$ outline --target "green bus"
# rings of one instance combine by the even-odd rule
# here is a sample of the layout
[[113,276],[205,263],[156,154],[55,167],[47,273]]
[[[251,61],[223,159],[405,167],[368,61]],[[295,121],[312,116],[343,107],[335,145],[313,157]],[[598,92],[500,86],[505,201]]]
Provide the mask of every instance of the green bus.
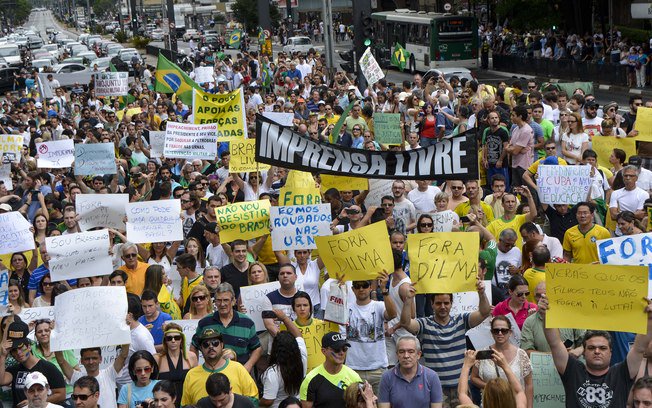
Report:
[[429,12],[418,12],[405,9],[372,13],[375,45],[377,56],[389,60],[396,41],[412,54],[407,67],[411,72],[417,71],[426,71],[432,68],[453,67],[477,68],[479,44],[477,19],[472,16],[467,16]]

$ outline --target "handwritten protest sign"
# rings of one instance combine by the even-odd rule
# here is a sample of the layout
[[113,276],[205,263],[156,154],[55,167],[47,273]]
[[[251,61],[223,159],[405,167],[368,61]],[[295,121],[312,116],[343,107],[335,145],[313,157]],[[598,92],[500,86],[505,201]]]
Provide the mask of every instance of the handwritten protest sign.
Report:
[[551,354],[547,353],[533,352],[530,355],[530,360],[532,367],[532,379],[534,391],[533,401],[536,408],[566,408],[565,402],[566,400],[563,384],[554,364]]
[[99,72],[94,74],[95,93],[97,97],[106,96],[110,97],[113,96],[126,96],[129,90],[128,78],[129,72]]
[[75,145],[75,158],[74,162],[75,166],[74,171],[74,175],[89,175],[116,174],[115,151],[115,147],[113,143],[95,143],[93,144],[79,144]]
[[242,88],[239,88],[234,91],[222,94],[213,94],[198,90],[193,90],[193,115],[195,124],[216,124],[216,136],[219,141],[231,141],[244,138],[246,134],[246,110]]
[[375,279],[382,271],[393,272],[393,257],[385,221],[380,221],[364,227],[355,229],[344,233],[331,236],[315,237],[319,253],[331,276],[344,275],[345,280],[364,280]]
[[0,153],[2,153],[2,156],[6,156],[10,157],[12,161],[20,159],[20,154],[24,140],[23,136],[14,134],[4,135],[0,135]]
[[8,295],[9,271],[5,270],[0,272],[0,317],[8,314],[7,307],[9,303]]
[[546,264],[546,287],[551,309],[546,313],[546,327],[555,328],[571,328],[620,331],[638,333],[645,333],[647,329],[647,315],[643,313],[648,293],[648,268],[637,266],[619,266],[603,265],[598,268],[589,264]]
[[284,187],[290,190],[305,189],[311,189],[316,187],[315,181],[311,173],[301,171],[297,170],[291,170],[288,174]]
[[652,108],[651,108],[641,106],[637,108],[636,115],[636,120],[634,124],[634,129],[639,132],[635,139],[639,141],[645,141],[652,142]]
[[93,276],[108,275],[113,271],[112,258],[109,253],[110,243],[108,230],[98,230],[50,237],[46,237],[46,246],[50,258],[49,265],[52,281],[58,281]]
[[46,319],[47,320],[54,320],[54,306],[48,306],[46,307],[22,308],[21,312],[18,315],[24,323],[29,323],[38,320]]
[[321,181],[320,186],[321,191],[324,192],[331,188],[335,188],[340,191],[367,190],[369,185],[368,179],[364,178],[322,174],[320,177]]
[[600,136],[598,135],[592,139],[592,149],[598,154],[598,165],[608,168],[613,167],[609,162],[609,158],[614,148],[620,149],[624,151],[627,158],[636,155],[636,138],[629,137],[625,138],[618,138],[614,136]]
[[128,194],[79,194],[76,198],[75,203],[76,211],[79,217],[78,223],[81,230],[85,231],[91,228],[98,227],[106,227],[121,230],[125,229],[124,219],[126,215],[125,211],[125,207],[129,200]]
[[550,205],[557,204],[575,204],[582,201],[585,201],[592,183],[590,174],[591,170],[591,166],[587,165],[572,166],[550,165],[540,165],[538,168],[538,175],[537,184],[539,188],[539,195],[542,202]]
[[55,351],[130,343],[131,339],[129,327],[125,320],[127,313],[127,298],[125,288],[109,286],[105,287],[91,287],[81,288],[63,293],[57,296],[55,307],[54,318],[56,324],[51,333],[51,351]]
[[[432,217],[434,225],[433,228],[433,232],[451,232],[455,222],[458,218],[455,213],[451,210],[440,211],[442,212],[431,213],[427,213]],[[418,213],[417,219],[419,215]]]
[[0,163],[0,181],[3,182],[6,189],[10,191],[14,189],[13,184],[13,182],[11,176],[11,166],[10,164]]
[[444,293],[465,292],[474,290],[478,270],[477,265],[479,250],[479,234],[466,232],[452,232],[448,233],[409,234],[407,243],[410,262],[411,279],[418,293]]
[[266,329],[263,323],[262,312],[266,303],[266,295],[271,292],[280,288],[280,283],[277,281],[267,283],[249,286],[241,287],[241,294],[242,302],[246,310],[247,315],[254,323],[256,327],[256,331],[261,331]]
[[169,158],[202,159],[209,160],[215,160],[217,153],[217,139],[216,135],[217,129],[217,124],[207,124],[197,125],[185,123],[168,122],[166,129],[164,149],[164,157]]
[[213,76],[214,70],[214,66],[199,66],[194,68],[195,77],[194,79],[196,83],[201,84],[207,82],[213,82],[214,80]]
[[180,217],[181,211],[181,207],[180,200],[163,200],[161,201],[156,201],[129,203],[126,207],[126,212],[128,219],[126,226],[127,236],[131,242],[138,243],[148,243],[176,241],[183,240],[183,232],[182,221]]
[[151,156],[160,158],[163,157],[164,150],[165,146],[165,139],[166,131],[149,131],[150,154]]
[[601,264],[621,265],[631,265],[635,266],[644,265],[652,265],[652,233],[644,233],[638,234],[611,238],[597,241],[596,243],[599,259]]
[[0,254],[6,254],[31,250],[35,248],[34,236],[30,230],[32,225],[18,212],[0,213]]
[[290,189],[284,187],[279,190],[280,192],[278,204],[284,206],[305,205],[321,204],[321,194],[319,189],[315,187],[309,188],[300,188]]
[[368,82],[369,86],[373,85],[381,79],[385,77],[385,74],[376,60],[374,56],[371,51],[369,46],[362,55],[359,61],[361,71]]
[[[469,313],[478,310],[479,304],[479,296],[476,290],[472,291],[453,293],[453,303],[451,307],[451,315],[466,313]],[[485,289],[485,294],[487,297],[490,304],[492,303],[491,281],[484,281]]]
[[271,166],[267,164],[263,164],[255,162],[255,139],[240,139],[229,142],[230,152],[229,173],[237,173],[257,171],[266,170],[270,168]]
[[38,152],[37,165],[38,168],[62,168],[71,167],[75,157],[74,139],[64,139],[62,140],[57,140],[40,143],[36,143],[36,148]]
[[379,206],[381,203],[381,198],[386,195],[392,195],[391,186],[392,188],[393,180],[372,179],[368,179],[368,186],[369,191],[364,201],[364,204],[366,208],[373,206]]
[[280,125],[284,126],[289,127],[293,126],[294,115],[293,113],[277,112],[269,112],[265,111],[267,112],[263,112],[263,116],[267,118],[272,120]]
[[255,238],[269,233],[269,225],[270,209],[271,205],[269,200],[257,200],[259,201],[241,202],[219,207],[215,209],[218,224],[220,225],[220,241],[226,243],[238,239],[246,240]]
[[400,121],[401,121],[399,113],[374,113],[373,118],[375,136],[375,140],[379,143],[391,145],[399,145],[403,143]]
[[316,204],[318,205],[295,206],[275,206],[270,208],[272,248],[276,251],[291,249],[316,249],[315,236],[328,236],[332,235],[330,224],[332,220],[330,208],[330,204]]

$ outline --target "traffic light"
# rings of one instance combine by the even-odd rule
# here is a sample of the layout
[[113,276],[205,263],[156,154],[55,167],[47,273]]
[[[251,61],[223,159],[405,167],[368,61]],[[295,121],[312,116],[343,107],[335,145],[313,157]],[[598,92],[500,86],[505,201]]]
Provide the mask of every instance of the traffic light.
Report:
[[345,62],[340,65],[345,72],[350,73],[355,73],[356,69],[356,61],[355,54],[354,50],[348,50],[350,51],[340,52],[339,53],[340,56]]

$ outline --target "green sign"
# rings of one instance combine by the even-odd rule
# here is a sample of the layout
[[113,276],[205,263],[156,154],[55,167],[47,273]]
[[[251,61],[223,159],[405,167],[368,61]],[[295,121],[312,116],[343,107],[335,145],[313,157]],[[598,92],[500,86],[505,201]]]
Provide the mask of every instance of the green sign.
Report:
[[533,352],[530,356],[532,371],[532,376],[534,392],[534,406],[538,408],[565,408],[565,391],[559,375],[554,364],[551,354],[545,353]]
[[374,121],[375,140],[379,143],[390,145],[401,145],[403,141],[400,123],[400,113],[374,113],[373,117]]

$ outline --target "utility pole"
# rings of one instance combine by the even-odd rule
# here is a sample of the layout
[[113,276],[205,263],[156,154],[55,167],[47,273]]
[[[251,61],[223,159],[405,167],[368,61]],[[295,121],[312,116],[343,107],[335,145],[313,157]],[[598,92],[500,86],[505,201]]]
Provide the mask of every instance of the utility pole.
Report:
[[325,48],[326,66],[328,70],[329,74],[329,78],[333,78],[335,64],[334,55],[334,36],[332,16],[332,0],[323,0],[323,11],[324,33]]
[[169,36],[168,34],[169,40],[169,49],[176,53],[178,50],[176,32],[176,24],[174,6],[174,0],[167,0],[166,6],[167,8],[168,28]]

